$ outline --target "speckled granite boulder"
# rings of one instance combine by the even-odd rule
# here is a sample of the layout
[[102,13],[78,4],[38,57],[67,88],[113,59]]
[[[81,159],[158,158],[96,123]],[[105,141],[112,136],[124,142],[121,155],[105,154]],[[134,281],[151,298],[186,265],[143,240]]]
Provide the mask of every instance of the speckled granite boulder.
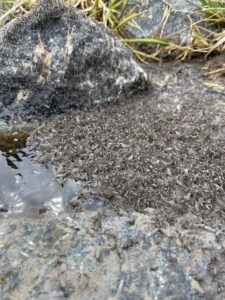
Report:
[[166,1],[160,0],[130,0],[131,6],[136,6],[138,11],[145,11],[145,13],[138,18],[136,22],[140,25],[140,29],[133,27],[127,28],[128,33],[132,36],[137,37],[162,36],[168,36],[169,40],[185,45],[191,43],[192,39],[192,34],[190,26],[191,22],[191,18],[195,20],[199,20],[203,16],[200,12],[196,10],[196,6],[201,4],[198,0],[191,1],[193,5],[189,2],[185,0],[170,0]]
[[87,208],[70,216],[65,214],[56,215],[46,214],[36,219],[22,218],[1,219],[0,226],[0,299],[5,300],[12,299],[35,300],[62,300],[67,299],[94,300],[98,299],[117,300],[176,300],[224,300],[224,266],[224,235],[224,231],[217,228],[205,227],[198,219],[190,215],[176,221],[174,226],[168,226],[161,229],[157,223],[158,216],[156,211],[151,210],[144,214],[134,213],[123,213],[119,216],[94,203]]
[[35,8],[24,16],[1,27],[0,32],[0,111],[2,118],[16,114],[22,117],[28,118],[35,115],[39,117],[61,112],[73,107],[85,106],[96,103],[107,102],[114,100],[125,93],[135,92],[140,89],[146,89],[146,77],[144,72],[134,60],[131,53],[106,29],[101,25],[77,13],[72,7],[64,5],[61,1],[42,1]]

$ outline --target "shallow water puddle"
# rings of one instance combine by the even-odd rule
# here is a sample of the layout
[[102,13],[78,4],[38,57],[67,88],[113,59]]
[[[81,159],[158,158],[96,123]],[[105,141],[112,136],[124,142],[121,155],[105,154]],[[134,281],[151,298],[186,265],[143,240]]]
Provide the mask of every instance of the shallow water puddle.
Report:
[[32,160],[32,154],[25,148],[26,140],[29,135],[25,132],[5,132],[0,134],[0,216],[5,217],[12,215],[31,215],[36,216],[41,214],[48,210],[50,210],[57,214],[65,209],[68,203],[79,191],[79,185],[74,181],[70,179],[66,180],[63,186],[62,186],[56,181],[52,167],[46,167]]

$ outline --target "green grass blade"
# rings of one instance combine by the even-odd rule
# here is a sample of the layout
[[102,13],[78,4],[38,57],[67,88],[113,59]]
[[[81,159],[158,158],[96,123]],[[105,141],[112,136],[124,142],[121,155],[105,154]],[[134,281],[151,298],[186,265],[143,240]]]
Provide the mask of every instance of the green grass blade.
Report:
[[121,39],[119,40],[125,43],[138,43],[145,44],[143,43],[156,44],[166,46],[172,45],[171,44],[171,43],[163,39],[157,38],[132,38],[128,39]]
[[131,20],[140,16],[144,14],[142,13],[145,13],[145,11],[142,12],[128,16],[125,16],[114,28],[114,30],[117,30],[121,28],[122,27],[123,27],[129,23],[130,20],[131,22]]

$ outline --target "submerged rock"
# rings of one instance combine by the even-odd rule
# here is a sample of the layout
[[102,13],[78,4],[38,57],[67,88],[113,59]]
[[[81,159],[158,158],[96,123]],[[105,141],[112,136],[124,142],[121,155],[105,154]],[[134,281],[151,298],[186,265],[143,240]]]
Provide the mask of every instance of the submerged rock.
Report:
[[42,1],[24,16],[13,21],[0,28],[0,112],[2,117],[8,118],[12,115],[17,115],[26,118],[49,116],[50,114],[62,112],[72,107],[77,107],[117,100],[121,95],[147,88],[145,73],[134,60],[131,53],[115,38],[111,32],[101,25],[79,14],[70,6],[66,6],[60,1]]

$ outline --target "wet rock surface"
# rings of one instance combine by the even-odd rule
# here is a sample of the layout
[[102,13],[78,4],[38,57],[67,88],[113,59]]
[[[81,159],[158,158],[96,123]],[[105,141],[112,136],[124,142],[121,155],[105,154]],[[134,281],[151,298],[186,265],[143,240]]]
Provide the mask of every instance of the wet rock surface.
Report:
[[26,120],[41,119],[51,114],[63,112],[72,107],[87,106],[104,102],[116,101],[124,94],[134,93],[138,90],[147,88],[146,75],[139,65],[134,60],[130,52],[116,39],[112,33],[101,25],[90,19],[86,18],[69,6],[65,6],[61,1],[49,1],[41,0],[39,4],[28,13],[22,17],[12,21],[0,28],[0,114],[1,118],[8,119],[17,116]]
[[149,71],[157,86],[153,95],[138,99],[132,99],[126,103],[103,108],[74,111],[46,122],[34,132],[30,140],[38,158],[43,163],[52,162],[58,169],[58,177],[71,176],[76,180],[81,180],[89,195],[98,197],[113,206],[119,206],[132,207],[140,211],[147,207],[162,209],[162,213],[167,220],[172,220],[182,214],[189,212],[196,213],[207,219],[214,218],[215,213],[224,216],[224,167],[225,160],[224,146],[225,142],[224,137],[224,78],[217,85],[223,89],[216,90],[208,87],[208,79],[202,75],[208,71],[202,69],[204,64],[183,64],[175,66],[167,64],[161,68],[157,65]]
[[[29,146],[38,161],[45,165],[52,164],[56,167],[56,173],[24,158],[23,153],[15,150],[10,157],[0,152],[0,300],[23,299],[53,300],[60,299],[119,299],[170,300],[174,299],[195,300],[225,300],[225,187],[224,183],[225,145],[224,131],[225,83],[224,77],[205,77],[211,63],[196,62],[183,64],[167,63],[162,66],[152,65],[144,71],[133,60],[131,56],[107,30],[64,6],[60,1],[48,1],[43,8],[36,8],[22,18],[0,28],[0,111],[1,119],[16,118],[15,114],[29,121],[65,111],[66,113],[48,119],[34,131],[29,139]],[[69,108],[104,102],[113,102],[120,96],[146,87],[146,73],[154,86],[154,92],[144,96],[126,99],[116,105],[103,106],[74,111]],[[168,1],[178,10],[172,13],[165,25],[165,33],[170,34],[170,24],[185,24],[183,1]],[[161,1],[145,1],[143,5],[152,5],[148,19],[154,13],[154,21],[160,20],[165,6]],[[17,167],[21,167],[21,158],[32,176],[26,173],[19,175],[16,168],[8,170],[7,159]],[[187,43],[188,32],[185,32],[183,43]],[[155,25],[144,20],[154,31]],[[217,58],[219,64],[223,63],[224,57]],[[4,147],[0,134],[0,146]],[[213,59],[212,66],[217,67]],[[64,182],[64,188],[59,184]],[[145,34],[149,34],[147,27]]]
[[[71,201],[69,214],[62,213],[57,216],[44,213],[41,220],[7,219],[1,221],[1,234],[2,271],[2,287],[1,291],[3,299],[13,299],[18,295],[25,299],[161,299],[193,299],[225,299],[225,275],[224,268],[225,254],[224,153],[224,106],[225,98],[223,77],[214,78],[204,77],[210,69],[210,63],[195,62],[191,64],[164,64],[161,68],[157,65],[152,65],[148,71],[155,86],[154,95],[128,100],[123,104],[80,111],[71,111],[63,115],[52,118],[35,130],[29,140],[29,145],[33,149],[38,160],[44,163],[51,162],[57,167],[57,177],[59,181],[69,176],[81,182],[83,192]],[[218,57],[218,63],[222,62],[224,57]],[[12,250],[17,242],[17,251]],[[212,66],[216,67],[216,62],[212,61]]]

